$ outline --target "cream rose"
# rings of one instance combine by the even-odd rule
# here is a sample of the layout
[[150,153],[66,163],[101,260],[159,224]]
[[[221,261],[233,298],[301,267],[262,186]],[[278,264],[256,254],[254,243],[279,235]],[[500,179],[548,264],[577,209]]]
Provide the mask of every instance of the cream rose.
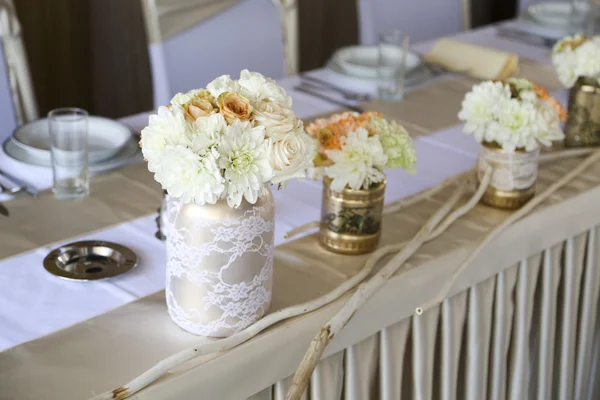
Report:
[[254,116],[255,124],[265,127],[266,136],[269,137],[283,133],[288,133],[296,129],[301,128],[302,124],[300,120],[296,116],[292,110],[278,103],[269,101],[263,101],[257,105],[254,111]]
[[307,168],[312,167],[312,161],[316,154],[316,147],[313,139],[308,136],[302,129],[297,129],[289,133],[278,133],[270,137],[270,160],[274,173],[274,177],[270,180],[274,184],[279,184],[293,178],[301,178],[305,177]]
[[251,118],[253,109],[248,99],[238,93],[232,92],[223,92],[217,99],[217,105],[228,124],[231,124],[237,120],[243,121],[247,121]]

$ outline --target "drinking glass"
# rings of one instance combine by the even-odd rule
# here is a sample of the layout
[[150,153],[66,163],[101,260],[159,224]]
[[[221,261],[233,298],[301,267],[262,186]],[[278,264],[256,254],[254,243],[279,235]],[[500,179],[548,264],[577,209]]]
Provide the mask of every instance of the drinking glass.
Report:
[[386,101],[398,101],[402,99],[404,95],[405,85],[407,55],[409,50],[409,36],[397,30],[388,33],[379,35],[378,54],[378,95],[381,100]]
[[53,191],[57,199],[79,199],[85,197],[89,192],[88,159],[88,114],[85,110],[77,108],[59,108],[49,112],[48,116],[51,145],[51,153],[54,185]]

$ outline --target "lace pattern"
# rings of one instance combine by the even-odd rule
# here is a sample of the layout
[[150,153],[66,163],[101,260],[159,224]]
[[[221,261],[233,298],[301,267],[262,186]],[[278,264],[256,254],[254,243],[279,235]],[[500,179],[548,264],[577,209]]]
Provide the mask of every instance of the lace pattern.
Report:
[[166,296],[169,314],[176,323],[187,331],[204,336],[228,336],[240,331],[264,315],[271,301],[271,292],[274,248],[273,241],[273,203],[268,201],[253,206],[249,204],[245,211],[235,218],[189,218],[183,207],[202,207],[197,205],[183,205],[171,199],[167,212],[169,221],[167,236],[167,273]]

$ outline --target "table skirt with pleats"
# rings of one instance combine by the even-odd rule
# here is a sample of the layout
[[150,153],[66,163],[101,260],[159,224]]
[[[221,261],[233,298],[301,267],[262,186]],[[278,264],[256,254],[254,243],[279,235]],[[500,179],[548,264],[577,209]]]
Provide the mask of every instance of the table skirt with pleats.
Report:
[[[303,400],[426,400],[433,399],[502,400],[519,400],[528,399],[545,400],[600,399],[600,319],[598,315],[598,300],[600,285],[600,225],[530,256],[515,265],[509,266],[500,273],[446,300],[438,307],[398,322],[346,349],[321,360],[312,376],[308,390],[304,393]],[[253,396],[251,400],[283,400],[291,381],[290,377],[276,383]]]

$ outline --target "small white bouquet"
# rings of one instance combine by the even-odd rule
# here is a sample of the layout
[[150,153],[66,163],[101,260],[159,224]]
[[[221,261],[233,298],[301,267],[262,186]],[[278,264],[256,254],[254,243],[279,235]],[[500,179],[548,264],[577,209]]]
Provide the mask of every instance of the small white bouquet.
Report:
[[525,79],[510,78],[504,81],[487,81],[473,86],[472,90],[467,93],[462,103],[462,108],[458,115],[459,119],[465,122],[464,133],[472,134],[479,143],[486,142],[500,146],[505,152],[514,153],[516,149],[523,149],[531,151],[537,148],[539,143],[550,147],[552,141],[564,139],[564,135],[561,128],[560,121],[566,119],[566,110],[543,88]]
[[380,113],[372,112],[361,113],[347,112],[341,114],[337,114],[327,119],[319,119],[307,126],[307,132],[315,138],[318,143],[318,153],[314,161],[315,177],[325,176],[332,179],[331,189],[338,192],[347,187],[355,190],[367,189],[372,185],[385,180],[384,168],[401,168],[413,172],[416,161],[416,155],[412,141],[406,130],[399,123],[386,121]]
[[552,61],[561,82],[566,88],[570,88],[574,86],[578,78],[583,77],[594,79],[600,84],[600,37],[588,37],[579,35],[565,37],[555,44],[552,51]]
[[194,202],[200,205],[214,204],[220,199],[226,199],[230,207],[239,207],[243,198],[253,205],[264,192],[266,183],[283,185],[290,179],[304,177],[313,160],[316,149],[313,140],[305,131],[302,121],[298,119],[291,109],[292,101],[283,88],[273,80],[255,72],[242,70],[239,80],[232,80],[228,74],[217,78],[205,88],[175,95],[168,106],[159,107],[157,114],[150,116],[148,126],[142,132],[140,145],[150,171],[155,174],[155,178],[169,194],[185,203]]

